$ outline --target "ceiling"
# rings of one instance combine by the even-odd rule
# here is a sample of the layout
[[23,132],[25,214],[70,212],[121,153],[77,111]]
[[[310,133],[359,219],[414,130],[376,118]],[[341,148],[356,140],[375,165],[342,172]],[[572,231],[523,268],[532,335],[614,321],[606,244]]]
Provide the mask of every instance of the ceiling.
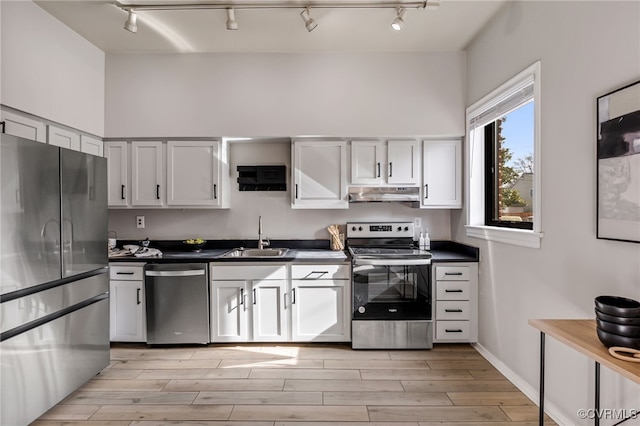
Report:
[[[226,10],[138,11],[138,32],[134,34],[123,29],[127,15],[125,11],[105,1],[89,0],[70,0],[64,1],[44,0],[35,2],[41,7],[105,52],[113,53],[138,52],[172,53],[231,52],[401,52],[421,51],[428,52],[462,50],[475,35],[507,0],[440,0],[440,5],[434,9],[408,9],[404,18],[405,23],[403,31],[393,31],[390,26],[396,12],[393,8],[353,9],[310,8],[311,15],[319,25],[314,31],[308,32],[299,13],[310,1],[296,1],[288,3],[300,3],[300,8],[258,9],[242,9],[235,12],[239,28],[235,31],[226,30]],[[152,2],[149,0],[141,0],[138,4]],[[324,0],[315,0],[316,5]]]

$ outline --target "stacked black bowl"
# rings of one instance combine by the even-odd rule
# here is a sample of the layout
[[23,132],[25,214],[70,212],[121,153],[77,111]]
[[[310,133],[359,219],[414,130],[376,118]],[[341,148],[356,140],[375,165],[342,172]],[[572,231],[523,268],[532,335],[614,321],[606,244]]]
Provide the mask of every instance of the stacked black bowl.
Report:
[[595,308],[597,328],[597,333],[600,340],[605,346],[610,347],[614,346],[627,348],[640,349],[640,302],[627,298],[615,296],[600,296],[595,298]]

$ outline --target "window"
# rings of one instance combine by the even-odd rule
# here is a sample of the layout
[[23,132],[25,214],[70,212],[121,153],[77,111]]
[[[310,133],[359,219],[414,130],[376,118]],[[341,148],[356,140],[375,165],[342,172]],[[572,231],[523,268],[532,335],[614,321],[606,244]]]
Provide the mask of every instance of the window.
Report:
[[540,67],[539,61],[467,109],[468,138],[467,143],[469,187],[467,206],[467,235],[474,237],[532,247],[540,247],[540,180],[538,162],[539,153]]

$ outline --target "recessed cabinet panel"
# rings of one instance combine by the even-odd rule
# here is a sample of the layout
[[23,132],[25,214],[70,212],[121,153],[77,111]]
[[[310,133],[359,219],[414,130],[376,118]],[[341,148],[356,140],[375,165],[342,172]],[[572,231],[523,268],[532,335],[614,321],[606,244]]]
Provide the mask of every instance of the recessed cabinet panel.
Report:
[[384,180],[384,175],[386,171],[386,163],[383,157],[384,144],[379,141],[353,141],[351,144],[351,166],[351,183],[356,184],[381,184]]
[[346,141],[316,141],[294,142],[293,162],[294,166],[294,184],[292,190],[292,208],[314,208],[319,209],[348,208],[347,195],[346,168]]
[[164,202],[164,168],[163,142],[132,142],[131,147],[132,175],[132,205],[137,206],[161,206]]
[[458,139],[452,140],[425,140],[423,147],[423,187],[422,206],[440,208],[462,208],[462,142]]
[[2,110],[0,121],[4,121],[4,133],[44,143],[46,143],[47,134],[46,133],[46,126],[43,122],[27,117],[7,111]]
[[251,295],[252,303],[253,329],[253,341],[284,341],[288,340],[288,331],[284,301],[284,295],[286,290],[287,282],[282,280],[266,280],[262,281],[253,281]]
[[246,281],[213,281],[211,288],[211,338],[212,342],[239,342],[248,341],[247,316],[247,306]]
[[107,159],[108,177],[108,207],[125,207],[128,205],[129,195],[128,172],[129,174],[129,144],[123,141],[104,142],[104,152]]
[[76,133],[63,129],[58,128],[54,126],[48,125],[48,144],[74,150],[80,151],[80,135]]
[[416,141],[389,141],[387,151],[388,155],[387,168],[387,181],[390,184],[407,185],[415,185],[419,183],[420,177],[420,168],[419,143]]
[[103,150],[103,144],[102,140],[88,136],[84,135],[80,135],[80,148],[81,152],[88,153],[97,156],[103,156],[104,151]]
[[219,162],[221,147],[221,141],[168,141],[167,146],[167,205],[199,206],[220,206],[222,197],[219,170]]
[[292,320],[293,328],[292,341],[350,341],[349,330],[350,322],[345,304],[347,288],[350,282],[346,280],[327,280],[315,282],[301,281],[294,280],[292,284],[294,291],[292,298]]

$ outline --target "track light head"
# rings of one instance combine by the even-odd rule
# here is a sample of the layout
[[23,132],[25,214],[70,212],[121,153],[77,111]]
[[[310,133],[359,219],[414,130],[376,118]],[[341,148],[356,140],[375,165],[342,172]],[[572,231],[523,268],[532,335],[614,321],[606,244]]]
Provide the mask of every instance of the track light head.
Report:
[[305,8],[300,14],[305,23],[306,29],[310,32],[314,30],[317,26],[317,24],[314,19],[310,17],[309,8]]
[[397,15],[395,19],[393,21],[391,25],[392,29],[397,30],[395,31],[400,31],[402,30],[404,25],[404,21],[403,19],[406,12],[406,9],[402,8],[397,8]]
[[128,10],[128,17],[124,25],[124,29],[125,29],[133,33],[137,33],[137,17],[136,13],[132,10]]
[[236,20],[235,19],[235,12],[234,8],[227,8],[226,11],[227,17],[226,26],[227,30],[237,30],[238,28],[238,24]]

